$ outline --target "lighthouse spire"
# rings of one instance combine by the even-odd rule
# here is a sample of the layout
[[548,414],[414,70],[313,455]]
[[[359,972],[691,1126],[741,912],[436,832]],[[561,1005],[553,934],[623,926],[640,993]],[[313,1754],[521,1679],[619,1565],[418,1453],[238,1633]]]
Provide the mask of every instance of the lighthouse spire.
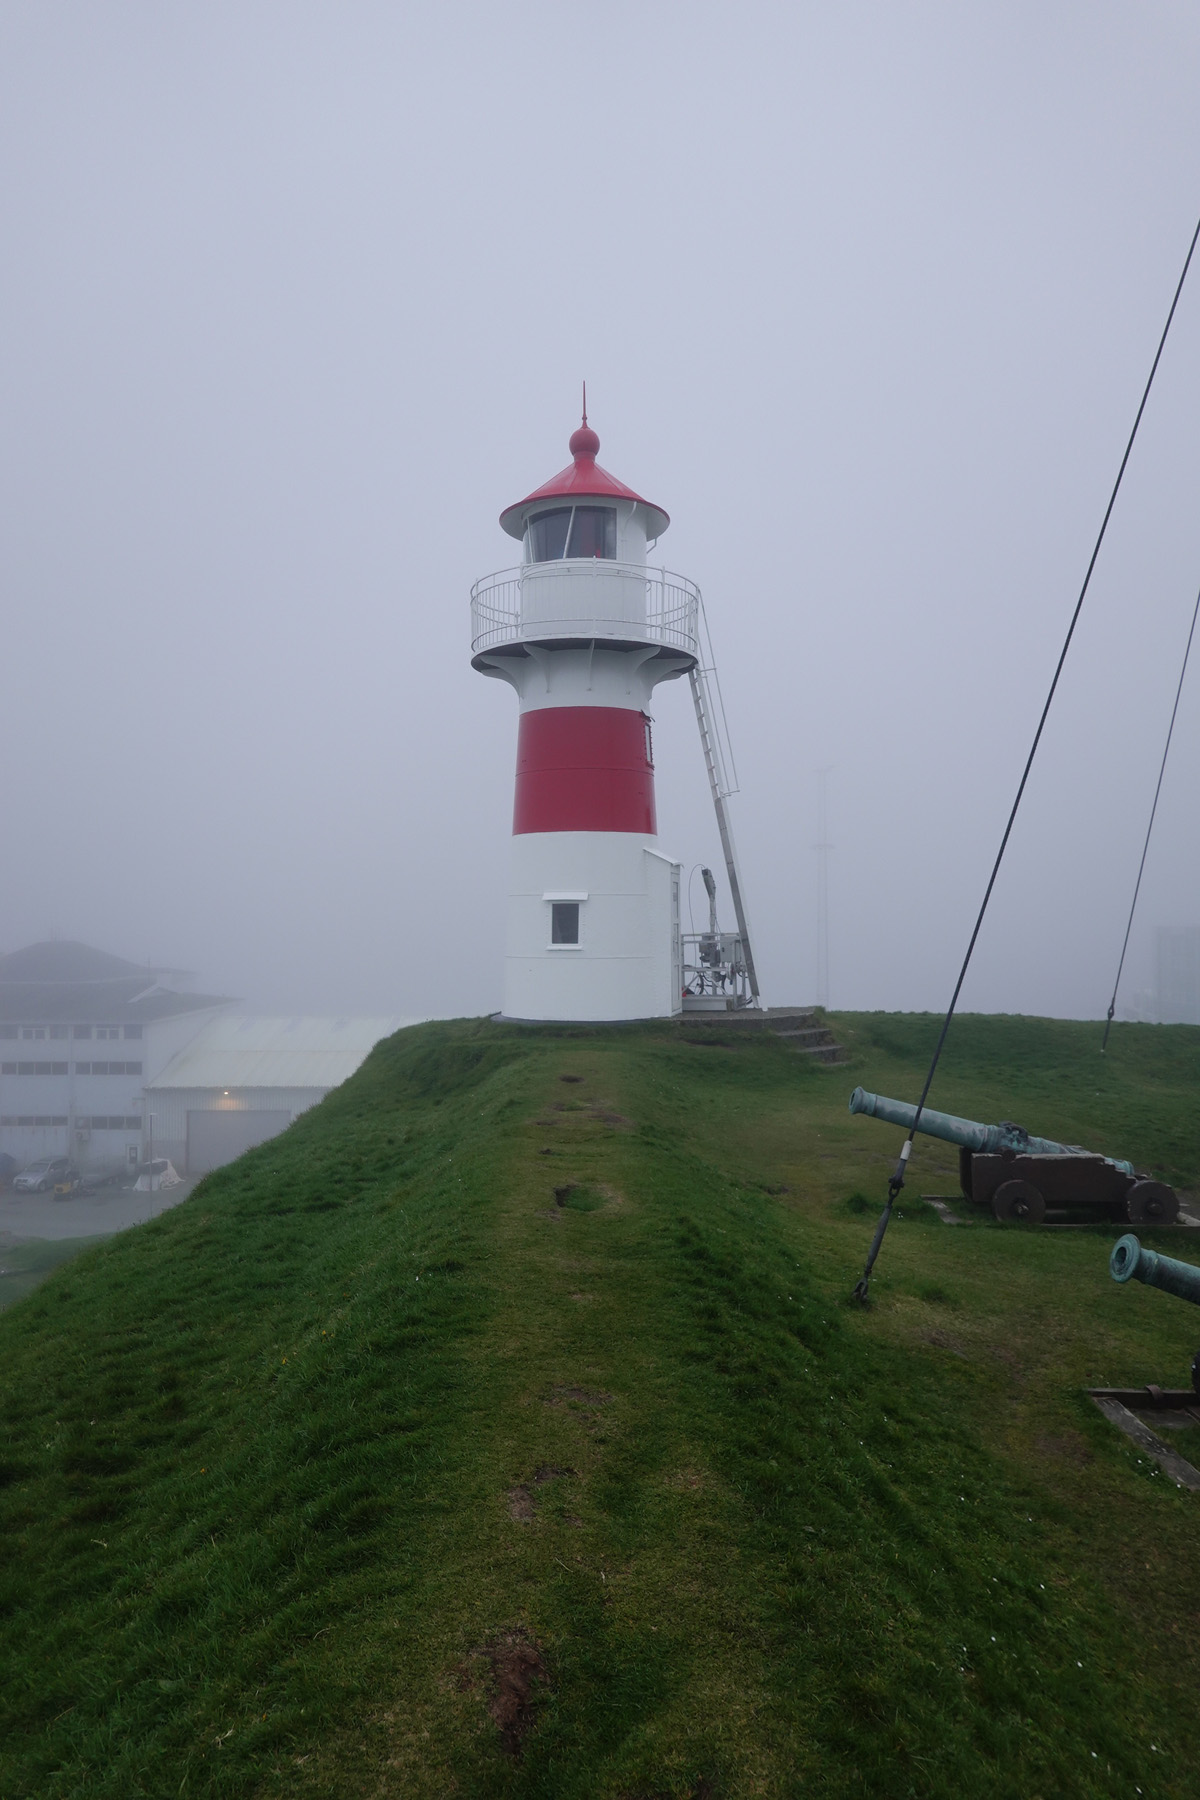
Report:
[[587,427],[586,387],[586,380],[584,380],[582,386],[582,426]]

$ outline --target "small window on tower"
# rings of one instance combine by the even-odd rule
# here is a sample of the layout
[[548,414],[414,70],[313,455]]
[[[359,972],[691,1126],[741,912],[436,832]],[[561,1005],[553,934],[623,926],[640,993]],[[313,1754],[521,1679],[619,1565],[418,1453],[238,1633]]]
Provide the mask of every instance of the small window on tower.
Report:
[[652,768],[653,764],[652,723],[648,715],[643,714],[645,741],[645,755],[647,764]]
[[577,945],[579,941],[579,924],[580,906],[578,902],[553,902],[551,909],[551,944],[556,945]]

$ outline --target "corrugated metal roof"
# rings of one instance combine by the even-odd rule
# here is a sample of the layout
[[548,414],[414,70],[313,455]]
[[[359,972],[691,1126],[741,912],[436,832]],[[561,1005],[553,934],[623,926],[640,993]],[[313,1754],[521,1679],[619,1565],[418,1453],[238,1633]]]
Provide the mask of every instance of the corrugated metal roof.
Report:
[[44,1024],[62,1022],[95,1023],[148,1023],[235,1004],[233,997],[175,993],[161,988],[144,976],[135,980],[88,983],[75,987],[65,984],[0,983],[0,1020],[24,1024]]
[[333,1088],[354,1073],[378,1041],[415,1020],[393,1017],[293,1018],[225,1017],[213,1020],[176,1056],[150,1085],[150,1089]]
[[60,1022],[115,1023],[149,1022],[235,1004],[230,997],[177,992],[168,985],[169,971],[148,965],[142,966],[73,941],[53,941],[36,944],[0,957],[0,1020],[29,1024]]

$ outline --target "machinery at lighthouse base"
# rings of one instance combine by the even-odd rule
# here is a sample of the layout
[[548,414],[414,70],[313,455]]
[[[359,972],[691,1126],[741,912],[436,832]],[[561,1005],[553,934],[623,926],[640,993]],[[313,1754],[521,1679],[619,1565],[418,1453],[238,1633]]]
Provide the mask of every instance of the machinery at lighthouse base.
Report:
[[709,923],[707,932],[683,934],[684,982],[682,1007],[684,1012],[728,1012],[753,1004],[755,999],[748,957],[748,941],[740,932],[722,932],[718,920],[716,883],[711,870],[703,866],[700,871],[709,902]]

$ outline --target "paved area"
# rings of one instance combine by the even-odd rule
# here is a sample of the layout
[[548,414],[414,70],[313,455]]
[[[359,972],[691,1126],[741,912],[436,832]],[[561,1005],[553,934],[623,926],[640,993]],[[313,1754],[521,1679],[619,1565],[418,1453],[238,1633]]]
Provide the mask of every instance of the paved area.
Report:
[[198,1178],[184,1178],[178,1186],[150,1193],[106,1189],[96,1194],[56,1198],[51,1194],[17,1194],[10,1191],[0,1192],[0,1239],[61,1239],[110,1234],[144,1222],[180,1203],[192,1191]]

